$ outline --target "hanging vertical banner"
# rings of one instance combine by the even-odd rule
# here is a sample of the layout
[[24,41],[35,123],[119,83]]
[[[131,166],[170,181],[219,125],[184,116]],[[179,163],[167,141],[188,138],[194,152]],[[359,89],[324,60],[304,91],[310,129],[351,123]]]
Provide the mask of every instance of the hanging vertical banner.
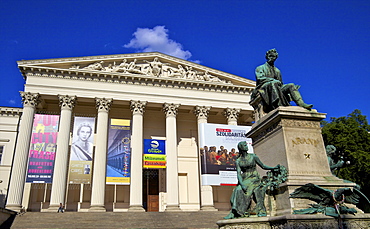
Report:
[[56,147],[58,129],[59,115],[46,115],[36,114],[34,118],[33,128],[30,147],[29,156],[28,168],[26,182],[33,183],[52,183],[53,170],[54,166]]
[[233,185],[237,184],[237,177],[235,163],[238,153],[237,144],[241,141],[245,141],[248,143],[249,153],[253,153],[252,142],[251,138],[246,138],[246,134],[250,131],[251,127],[249,126],[238,126],[217,124],[201,123],[199,125],[201,166],[202,174],[202,185]]
[[73,135],[71,148],[70,153],[70,160],[69,183],[91,183],[91,174],[93,155],[93,149],[95,122],[95,118],[89,117],[75,117],[74,120]]
[[148,139],[144,139],[144,148],[143,163],[143,167],[146,168],[166,168],[166,161],[165,144],[165,140]]
[[130,120],[118,119],[111,119],[111,122],[109,130],[108,139],[107,165],[106,182],[107,184],[111,184],[130,185],[130,165],[131,159],[130,141],[131,143],[130,137],[131,135]]

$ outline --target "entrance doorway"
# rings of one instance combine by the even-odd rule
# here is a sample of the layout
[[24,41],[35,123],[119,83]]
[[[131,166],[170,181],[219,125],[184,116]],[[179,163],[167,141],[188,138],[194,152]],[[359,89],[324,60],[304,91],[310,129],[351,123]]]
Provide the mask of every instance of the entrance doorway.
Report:
[[158,212],[159,210],[159,170],[157,169],[143,169],[143,205],[146,211],[151,212]]

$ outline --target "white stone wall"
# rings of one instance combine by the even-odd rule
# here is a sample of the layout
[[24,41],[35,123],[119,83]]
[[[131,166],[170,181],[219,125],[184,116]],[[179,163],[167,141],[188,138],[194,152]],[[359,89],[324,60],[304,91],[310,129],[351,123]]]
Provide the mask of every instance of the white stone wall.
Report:
[[5,202],[5,197],[8,191],[8,184],[10,173],[13,157],[14,152],[14,148],[16,144],[16,140],[18,128],[18,123],[21,116],[22,109],[17,108],[0,107],[0,146],[3,146],[3,151],[0,166],[0,207],[4,207]]

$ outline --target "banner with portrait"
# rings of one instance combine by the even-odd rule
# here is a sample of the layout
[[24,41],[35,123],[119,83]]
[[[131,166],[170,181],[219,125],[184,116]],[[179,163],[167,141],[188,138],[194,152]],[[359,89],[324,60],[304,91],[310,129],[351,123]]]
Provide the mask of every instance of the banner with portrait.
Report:
[[69,179],[69,183],[77,184],[84,183],[91,183],[91,176],[92,164],[94,148],[94,139],[95,121],[95,117],[75,117],[74,120],[73,132],[72,143],[70,153]]
[[246,137],[246,134],[250,131],[251,127],[249,126],[238,126],[218,124],[201,123],[199,126],[199,133],[200,137],[199,141],[200,145],[201,169],[202,185],[233,185],[237,184],[235,161],[236,161],[238,154],[237,144],[241,141],[247,141],[250,153],[253,153],[252,140]]
[[108,136],[108,141],[107,164],[106,183],[109,184],[130,185],[130,170],[131,154],[130,143],[131,133],[130,120],[118,119],[111,119],[111,121]]
[[49,115],[35,114],[34,119],[29,154],[28,168],[27,173],[26,182],[33,183],[52,183],[54,164],[55,158],[57,137],[58,131],[59,115]]

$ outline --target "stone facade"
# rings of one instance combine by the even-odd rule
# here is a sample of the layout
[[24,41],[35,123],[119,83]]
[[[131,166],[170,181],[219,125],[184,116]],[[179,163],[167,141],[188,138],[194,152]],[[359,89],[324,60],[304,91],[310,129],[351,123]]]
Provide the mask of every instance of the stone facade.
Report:
[[[159,169],[159,202],[161,211],[183,211],[227,209],[229,205],[228,200],[233,187],[201,186],[199,180],[198,123],[204,122],[235,125],[251,125],[253,118],[253,109],[249,104],[250,93],[255,86],[254,81],[160,53],[138,53],[130,54],[38,60],[18,61],[18,66],[26,81],[23,95],[25,108],[13,110],[8,118],[12,126],[6,136],[1,135],[0,144],[5,146],[1,168],[6,170],[3,177],[9,177],[13,156],[13,150],[19,151],[20,158],[14,157],[14,164],[18,164],[17,169],[13,169],[10,181],[9,190],[3,189],[8,196],[7,207],[18,211],[23,207],[33,211],[54,211],[60,202],[65,202],[67,210],[84,212],[91,211],[143,211],[143,194],[142,145],[143,139],[160,139],[167,140],[167,169]],[[24,178],[27,168],[26,163],[30,139],[29,134],[34,114],[49,114],[60,115],[60,126],[59,130],[53,184],[37,184],[25,183]],[[105,185],[105,176],[107,145],[107,124],[111,118],[132,120],[132,151],[131,185]],[[73,117],[96,117],[96,122],[92,184],[66,184],[73,122]],[[23,111],[22,122],[18,125],[19,116]],[[23,142],[15,147],[16,140]],[[7,126],[1,121],[2,130]],[[7,180],[0,185],[8,186]]]

